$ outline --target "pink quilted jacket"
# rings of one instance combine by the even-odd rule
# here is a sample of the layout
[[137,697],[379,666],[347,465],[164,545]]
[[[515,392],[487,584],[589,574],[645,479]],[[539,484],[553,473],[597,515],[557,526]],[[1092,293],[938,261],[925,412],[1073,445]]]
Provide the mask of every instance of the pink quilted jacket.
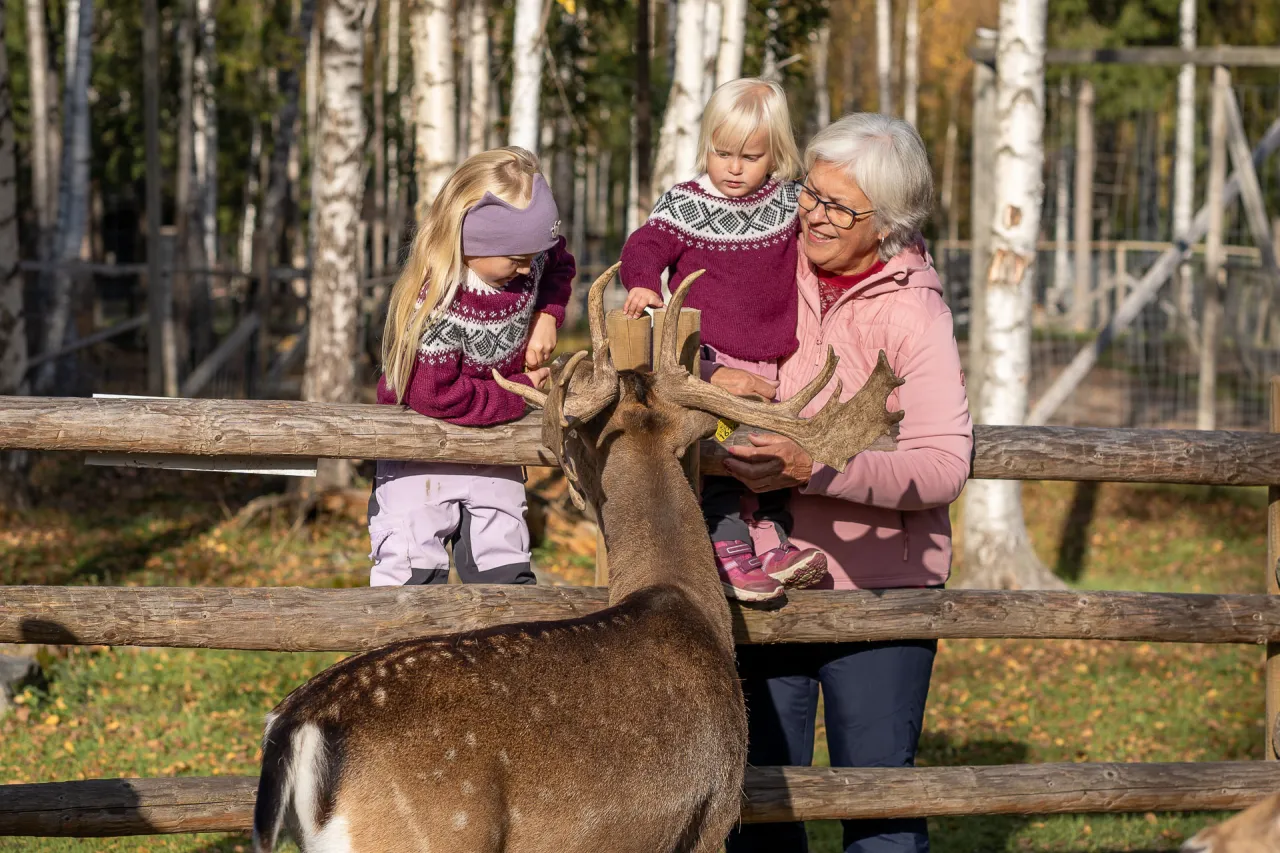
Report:
[[[831,576],[823,582],[827,588],[868,589],[936,585],[948,580],[951,561],[951,527],[947,507],[960,495],[971,468],[972,426],[951,314],[942,297],[942,287],[923,241],[889,261],[882,272],[848,291],[821,317],[817,276],[801,250],[798,265],[798,351],[781,365],[778,400],[789,398],[818,373],[830,344],[840,358],[837,371],[847,399],[863,385],[883,348],[895,373],[906,382],[894,391],[887,402],[889,410],[905,410],[896,451],[861,453],[841,472],[816,464],[810,482],[793,492],[791,506],[796,526],[791,540],[799,547],[820,547],[828,556]],[[753,529],[757,548],[768,549],[777,543],[771,524]],[[811,416],[831,394],[825,389],[802,413]]]

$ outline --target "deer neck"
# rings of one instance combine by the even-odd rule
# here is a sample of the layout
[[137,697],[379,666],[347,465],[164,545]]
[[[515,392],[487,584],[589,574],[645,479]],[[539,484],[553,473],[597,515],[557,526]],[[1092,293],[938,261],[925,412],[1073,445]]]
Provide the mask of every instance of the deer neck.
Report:
[[610,568],[610,604],[615,604],[632,593],[661,583],[679,588],[704,615],[722,644],[733,652],[732,624],[728,607],[715,567],[714,554],[700,507],[678,459],[651,441],[624,435],[616,439],[605,460],[600,481],[604,500],[599,512]]

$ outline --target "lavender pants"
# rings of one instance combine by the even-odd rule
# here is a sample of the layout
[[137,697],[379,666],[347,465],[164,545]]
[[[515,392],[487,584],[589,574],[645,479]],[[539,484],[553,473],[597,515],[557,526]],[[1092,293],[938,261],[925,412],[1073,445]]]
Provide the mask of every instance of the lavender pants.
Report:
[[379,461],[369,507],[369,524],[372,566],[370,586],[447,583],[449,564],[446,542],[453,546],[454,563],[463,583],[536,583],[531,568],[529,534],[525,520],[526,504],[523,471],[518,467],[416,462]]
[[[747,522],[743,519],[742,500],[750,494],[744,484],[731,476],[707,476],[702,479],[701,507],[712,542],[741,541],[750,544],[752,540]],[[789,510],[790,490],[783,489],[760,493],[755,496],[757,505],[752,514],[756,521],[773,523],[780,541],[785,542],[792,531],[793,520]],[[708,345],[703,345],[701,372],[703,378],[707,380],[717,367],[740,369],[775,383],[778,378],[778,365],[776,361],[753,361],[742,359],[717,351]]]

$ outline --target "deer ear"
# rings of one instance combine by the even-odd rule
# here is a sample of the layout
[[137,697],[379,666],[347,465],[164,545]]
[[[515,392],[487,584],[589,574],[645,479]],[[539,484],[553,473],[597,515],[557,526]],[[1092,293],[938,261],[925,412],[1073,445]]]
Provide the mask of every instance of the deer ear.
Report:
[[695,409],[687,409],[682,411],[679,424],[670,436],[670,449],[677,457],[683,454],[687,448],[705,437],[714,433],[719,419],[715,415]]

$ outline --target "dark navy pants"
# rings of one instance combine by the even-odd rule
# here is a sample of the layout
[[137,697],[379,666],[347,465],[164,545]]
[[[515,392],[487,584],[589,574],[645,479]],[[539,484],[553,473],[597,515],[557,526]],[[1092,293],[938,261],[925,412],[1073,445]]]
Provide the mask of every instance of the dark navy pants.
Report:
[[[755,766],[810,765],[813,757],[817,704],[821,685],[831,766],[842,767],[898,767],[914,765],[937,641],[739,646],[738,656],[749,721],[748,763]],[[929,846],[926,819],[843,820],[844,853],[927,853]],[[806,853],[808,846],[802,822],[741,825],[734,830],[727,842],[727,853]]]

